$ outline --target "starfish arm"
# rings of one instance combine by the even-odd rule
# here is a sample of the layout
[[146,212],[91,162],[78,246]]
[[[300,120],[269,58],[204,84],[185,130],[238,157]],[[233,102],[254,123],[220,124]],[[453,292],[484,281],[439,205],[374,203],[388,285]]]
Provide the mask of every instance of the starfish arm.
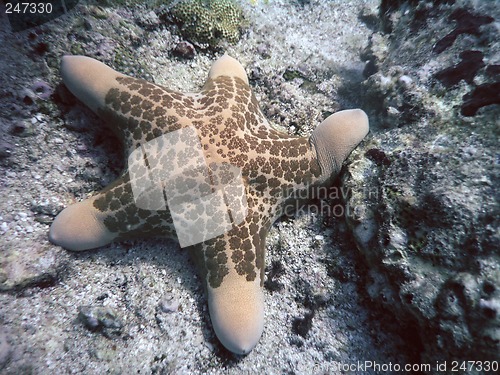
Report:
[[194,257],[202,273],[207,292],[210,317],[216,334],[221,343],[229,350],[238,354],[246,354],[254,348],[262,335],[264,324],[264,297],[262,288],[264,274],[265,238],[269,225],[259,225],[263,217],[250,209],[246,219],[226,233],[215,238],[206,241],[197,246],[193,252]]
[[103,246],[111,242],[117,238],[117,234],[109,231],[103,223],[104,219],[98,210],[93,207],[94,198],[92,198],[72,205],[60,212],[52,224],[49,233],[49,240],[53,243],[69,250],[76,251],[86,250]]
[[225,54],[217,60],[212,66],[209,72],[208,77],[209,80],[215,80],[217,77],[222,76],[239,78],[247,85],[249,84],[248,77],[242,65],[235,59],[226,54]]
[[51,226],[49,234],[50,241],[67,249],[77,251],[91,249],[103,246],[113,241],[147,235],[161,235],[173,237],[174,230],[172,220],[167,206],[160,210],[140,209],[135,203],[128,171],[102,191],[90,198],[72,205],[60,212]]
[[320,179],[324,182],[333,176],[336,176],[340,170],[344,161],[352,151],[361,141],[367,134],[369,130],[369,122],[366,113],[360,109],[352,109],[337,112],[331,115],[320,124],[313,132],[310,141],[317,154],[317,159],[322,171]]
[[147,142],[162,135],[189,125],[196,114],[191,108],[195,102],[196,94],[182,94],[156,85],[149,82],[124,75],[96,60],[85,56],[63,56],[61,66],[61,72],[64,83],[73,94],[103,119],[125,144],[125,151],[130,153],[142,143]]
[[224,279],[220,286],[215,288],[208,285],[207,290],[209,311],[213,327],[218,338],[227,349],[237,354],[247,354],[256,346],[262,334],[264,326],[264,297],[259,278],[249,281],[244,277],[234,272],[230,272]]
[[73,56],[67,55],[62,57],[61,64],[61,74],[65,85],[72,93],[93,111],[97,113],[98,109],[105,107],[105,98],[110,88],[116,86],[116,77],[127,77],[104,64],[92,58],[84,56]]

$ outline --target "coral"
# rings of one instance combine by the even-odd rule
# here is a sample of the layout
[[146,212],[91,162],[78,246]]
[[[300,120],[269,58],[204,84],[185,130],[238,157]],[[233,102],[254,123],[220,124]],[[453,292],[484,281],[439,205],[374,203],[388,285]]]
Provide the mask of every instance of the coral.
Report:
[[243,20],[243,13],[239,6],[230,0],[183,0],[174,4],[170,10],[170,12],[174,19],[180,26],[180,30],[183,36],[190,41],[196,44],[207,45],[211,47],[215,47],[224,39],[230,42],[236,42],[240,37],[240,30]]

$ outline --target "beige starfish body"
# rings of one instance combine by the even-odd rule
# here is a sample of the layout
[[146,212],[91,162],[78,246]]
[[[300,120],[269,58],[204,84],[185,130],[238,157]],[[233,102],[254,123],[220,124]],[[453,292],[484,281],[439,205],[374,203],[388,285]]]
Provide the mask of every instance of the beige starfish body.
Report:
[[225,347],[235,353],[246,354],[257,344],[264,327],[264,301],[262,289],[264,274],[265,238],[271,224],[297,196],[297,192],[312,189],[329,182],[339,171],[344,160],[368,132],[368,118],[360,109],[343,111],[333,114],[317,127],[310,138],[293,137],[271,128],[250,89],[245,71],[235,59],[225,55],[213,64],[206,83],[199,93],[185,94],[172,91],[142,80],[128,77],[91,58],[80,56],[63,56],[61,69],[64,82],[70,91],[104,119],[123,141],[129,164],[119,179],[91,198],[68,207],[58,215],[51,227],[49,237],[51,241],[70,250],[86,250],[131,237],[157,235],[177,237],[182,245],[189,245],[199,266],[207,288],[210,316],[217,336]]

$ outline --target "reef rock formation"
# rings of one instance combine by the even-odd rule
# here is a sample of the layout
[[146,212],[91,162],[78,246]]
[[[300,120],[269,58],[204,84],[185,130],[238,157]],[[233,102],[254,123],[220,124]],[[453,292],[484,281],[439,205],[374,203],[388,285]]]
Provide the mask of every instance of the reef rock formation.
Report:
[[367,63],[365,71],[365,108],[370,112],[374,137],[358,154],[344,179],[353,193],[347,201],[350,214],[348,220],[358,246],[371,268],[367,288],[371,297],[394,312],[401,322],[414,327],[419,334],[422,347],[422,363],[437,360],[495,360],[500,352],[500,250],[498,190],[499,179],[498,124],[500,113],[498,83],[499,35],[492,22],[499,19],[500,8],[492,2],[453,1],[443,2],[400,1],[397,5],[382,1],[380,8],[380,23],[363,55]]

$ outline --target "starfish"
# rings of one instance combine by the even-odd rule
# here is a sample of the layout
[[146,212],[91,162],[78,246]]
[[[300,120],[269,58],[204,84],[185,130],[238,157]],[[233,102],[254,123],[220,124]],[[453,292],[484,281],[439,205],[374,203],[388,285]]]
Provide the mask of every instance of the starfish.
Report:
[[207,293],[210,317],[217,337],[226,348],[237,354],[247,354],[255,347],[264,329],[264,297],[263,293],[265,245],[266,235],[272,223],[290,207],[314,189],[329,184],[339,172],[343,162],[369,131],[368,118],[360,108],[334,113],[317,126],[310,138],[287,135],[272,128],[260,110],[244,69],[238,61],[225,54],[212,65],[205,84],[199,93],[181,93],[119,73],[99,61],[83,56],[64,56],[60,67],[64,83],[71,92],[105,121],[123,142],[128,164],[119,178],[93,197],[65,208],[55,219],[50,229],[49,238],[53,243],[73,251],[97,248],[116,241],[143,236],[164,236],[178,239],[181,247],[188,247],[198,265]]

